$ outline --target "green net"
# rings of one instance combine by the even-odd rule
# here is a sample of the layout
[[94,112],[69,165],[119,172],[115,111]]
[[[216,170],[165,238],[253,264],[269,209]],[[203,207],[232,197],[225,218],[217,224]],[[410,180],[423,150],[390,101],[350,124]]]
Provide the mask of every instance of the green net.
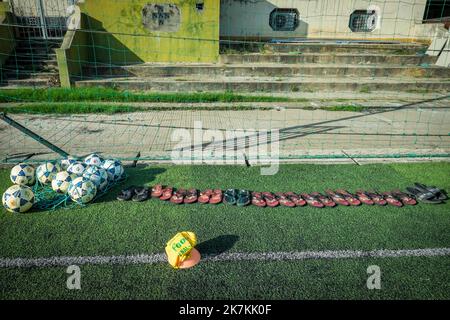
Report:
[[107,195],[109,190],[116,186],[121,184],[127,180],[128,176],[125,172],[121,177],[121,178],[115,181],[109,181],[107,185],[103,189],[98,189],[95,196],[91,202],[85,204],[80,202],[73,201],[68,193],[62,194],[56,192],[52,189],[51,185],[43,184],[37,180],[35,184],[32,188],[35,197],[35,201],[33,207],[38,210],[45,210],[68,209],[85,207],[91,203],[100,201],[103,196]]
[[450,148],[450,120],[448,116],[450,77],[447,59],[449,54],[448,31],[444,27],[450,16],[450,1],[401,0],[365,1],[233,1],[229,0],[181,1],[121,1],[87,0],[71,8],[73,2],[60,0],[44,1],[24,0],[0,3],[0,43],[0,109],[36,136],[30,135],[6,123],[0,124],[0,157],[2,162],[33,161],[58,158],[59,154],[42,143],[43,139],[70,154],[80,156],[94,152],[124,160],[188,160],[211,161],[223,159],[234,161],[270,159],[275,152],[280,159],[400,158],[405,157],[448,157]]

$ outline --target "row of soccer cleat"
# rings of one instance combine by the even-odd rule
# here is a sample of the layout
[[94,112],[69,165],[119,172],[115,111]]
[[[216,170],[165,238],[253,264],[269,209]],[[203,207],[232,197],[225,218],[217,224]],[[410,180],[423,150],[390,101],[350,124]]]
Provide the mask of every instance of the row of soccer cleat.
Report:
[[60,194],[68,194],[73,201],[82,204],[90,202],[95,196],[98,190],[101,191],[107,187],[108,183],[116,181],[120,179],[124,172],[123,166],[119,160],[111,159],[105,160],[97,154],[91,154],[82,161],[74,157],[70,156],[58,162],[47,162],[40,165],[35,170],[33,166],[28,164],[18,164],[11,170],[10,179],[15,185],[11,187],[3,194],[2,201],[5,208],[11,212],[25,212],[29,210],[35,202],[33,190],[27,186],[35,184],[36,179],[43,185],[50,185],[54,191]]

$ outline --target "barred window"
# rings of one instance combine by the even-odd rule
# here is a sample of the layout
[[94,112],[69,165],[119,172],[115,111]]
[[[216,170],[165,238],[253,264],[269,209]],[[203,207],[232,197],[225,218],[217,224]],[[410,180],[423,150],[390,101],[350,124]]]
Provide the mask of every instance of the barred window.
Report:
[[277,8],[272,11],[270,15],[270,19],[269,23],[271,27],[274,31],[294,31],[298,27],[299,23],[299,13],[297,9],[283,9]]
[[375,10],[370,11],[364,10],[355,10],[350,16],[349,24],[349,28],[354,32],[370,32],[374,31],[377,25],[378,20],[378,16]]

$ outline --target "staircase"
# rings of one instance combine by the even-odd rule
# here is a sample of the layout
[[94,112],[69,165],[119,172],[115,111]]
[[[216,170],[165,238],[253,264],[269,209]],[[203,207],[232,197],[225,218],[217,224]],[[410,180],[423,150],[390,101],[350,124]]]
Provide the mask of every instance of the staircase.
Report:
[[62,40],[26,39],[18,39],[14,51],[6,62],[2,67],[2,78],[1,85],[11,87],[40,87],[59,86],[59,78],[57,61],[55,49],[60,47]]
[[418,44],[400,44],[358,43],[342,44],[330,41],[330,43],[266,44],[262,50],[258,48],[241,52],[224,48],[218,64],[172,64],[150,63],[118,67],[108,66],[86,69],[87,79],[75,82],[77,87],[99,86],[112,87],[120,89],[159,91],[220,91],[229,90],[237,92],[276,92],[280,93],[325,92],[369,92],[373,91],[408,92],[450,92],[450,68],[433,66],[437,58],[425,55],[426,46]]

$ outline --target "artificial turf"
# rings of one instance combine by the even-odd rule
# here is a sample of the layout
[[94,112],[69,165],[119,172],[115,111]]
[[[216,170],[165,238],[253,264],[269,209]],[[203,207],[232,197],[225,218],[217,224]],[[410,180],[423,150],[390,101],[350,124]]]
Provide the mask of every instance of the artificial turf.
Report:
[[[163,252],[166,241],[178,231],[193,230],[199,238],[199,250],[204,254],[227,252],[260,252],[279,251],[409,249],[450,247],[450,204],[430,205],[422,204],[412,207],[339,207],[330,209],[302,208],[258,208],[253,206],[241,208],[220,204],[216,206],[195,204],[177,206],[156,200],[139,203],[114,201],[115,194],[121,187],[117,188],[98,202],[81,209],[11,214],[4,211],[0,214],[0,257],[31,257],[109,255]],[[436,299],[450,298],[450,257],[396,258],[293,261],[289,262],[205,262],[190,270],[174,271],[168,264],[146,265],[122,265],[82,266],[82,291],[66,290],[66,268],[0,269],[0,298],[173,298],[267,298],[278,299],[345,298],[354,299],[413,298]],[[282,165],[275,176],[261,176],[259,167],[231,166],[181,166],[161,165],[126,169],[129,175],[126,185],[163,183],[185,188],[245,188],[256,190],[309,192],[342,187],[352,190],[360,188],[386,190],[404,187],[418,181],[450,190],[450,163],[424,163],[419,164],[335,165]],[[382,290],[370,290],[366,289],[367,267],[373,264],[379,265],[382,271]],[[9,186],[8,170],[0,170],[0,184],[3,191]]]

